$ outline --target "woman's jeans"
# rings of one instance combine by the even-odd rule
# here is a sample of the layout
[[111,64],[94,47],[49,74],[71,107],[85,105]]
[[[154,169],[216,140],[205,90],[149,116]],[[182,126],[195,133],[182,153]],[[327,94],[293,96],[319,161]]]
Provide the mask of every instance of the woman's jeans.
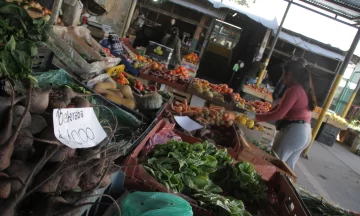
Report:
[[310,142],[312,136],[310,123],[303,124],[295,123],[294,123],[288,125],[277,133],[272,148],[277,154],[281,160],[287,163],[293,171],[296,163],[300,156],[300,155]]

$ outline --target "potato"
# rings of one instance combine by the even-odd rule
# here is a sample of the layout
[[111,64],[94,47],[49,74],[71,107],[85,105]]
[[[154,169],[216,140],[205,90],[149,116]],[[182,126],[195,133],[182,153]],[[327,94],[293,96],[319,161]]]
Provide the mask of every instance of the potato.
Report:
[[106,94],[103,96],[113,102],[121,105],[125,105],[127,107],[131,109],[135,109],[136,108],[136,104],[135,101],[128,99],[117,97],[116,95],[110,94]]

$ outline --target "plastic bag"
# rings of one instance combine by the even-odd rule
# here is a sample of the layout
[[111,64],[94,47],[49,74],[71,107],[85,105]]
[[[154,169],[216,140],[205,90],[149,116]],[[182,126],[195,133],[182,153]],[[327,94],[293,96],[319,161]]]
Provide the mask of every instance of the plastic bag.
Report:
[[175,126],[175,124],[167,123],[160,131],[156,133],[151,137],[150,138],[147,144],[142,152],[142,154],[146,155],[155,145],[161,144],[165,144],[170,140],[175,140],[182,141],[181,137],[176,134],[173,130],[173,129]]
[[[193,214],[192,209],[190,205],[187,201],[180,197],[172,194],[167,193],[153,192],[135,192],[128,195],[121,205],[121,215],[124,216],[186,216],[192,216]],[[113,215],[117,216],[118,214]]]

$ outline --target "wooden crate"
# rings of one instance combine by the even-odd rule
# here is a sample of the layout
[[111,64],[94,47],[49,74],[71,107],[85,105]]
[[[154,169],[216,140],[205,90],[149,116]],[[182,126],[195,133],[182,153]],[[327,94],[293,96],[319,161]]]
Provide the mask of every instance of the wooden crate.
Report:
[[192,95],[186,92],[178,90],[172,87],[168,86],[166,87],[168,92],[172,93],[174,97],[174,100],[182,102],[185,100],[187,100],[189,102],[191,99]]
[[287,177],[280,174],[281,173],[276,173],[273,177],[268,184],[269,192],[268,196],[273,208],[279,216],[311,216],[311,214],[306,207],[301,198],[294,187],[290,181]]
[[258,98],[262,99],[271,103],[273,100],[272,95],[267,94],[259,92],[245,85],[242,86],[242,91],[245,93],[252,95]]

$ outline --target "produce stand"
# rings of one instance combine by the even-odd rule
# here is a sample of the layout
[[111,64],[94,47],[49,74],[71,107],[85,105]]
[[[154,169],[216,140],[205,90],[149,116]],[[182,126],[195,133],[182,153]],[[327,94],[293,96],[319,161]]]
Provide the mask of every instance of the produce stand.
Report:
[[[235,124],[237,114],[233,110],[244,112],[248,110],[234,107],[235,99],[240,100],[226,84],[215,85],[207,83],[206,90],[198,92],[191,84],[199,66],[199,58],[192,52],[181,61],[183,66],[166,72],[157,61],[168,64],[173,50],[152,41],[144,54],[149,58],[140,57],[128,39],[121,39],[122,45],[132,61],[142,61],[139,78],[164,85],[165,89],[173,95],[160,94],[157,88],[153,90],[138,88],[137,77],[127,77],[132,81],[131,100],[137,107],[117,101],[126,101],[125,93],[119,92],[119,88],[124,87],[130,88],[130,82],[123,84],[122,74],[130,71],[116,71],[115,75],[108,76],[112,69],[120,67],[118,58],[113,58],[111,54],[90,36],[89,30],[82,26],[63,27],[54,25],[45,33],[50,39],[45,43],[35,43],[37,39],[46,35],[40,28],[46,25],[41,20],[31,21],[22,13],[16,18],[26,20],[23,24],[30,28],[39,28],[34,38],[28,38],[24,35],[25,40],[38,48],[37,56],[31,59],[33,68],[26,68],[28,64],[18,64],[15,76],[11,67],[7,68],[11,72],[1,77],[2,95],[11,95],[11,88],[5,80],[11,80],[17,95],[22,99],[16,98],[14,104],[1,111],[2,115],[15,107],[19,109],[26,109],[19,116],[25,119],[27,115],[34,119],[39,118],[48,124],[38,132],[32,132],[28,137],[20,137],[28,130],[37,129],[40,124],[21,126],[25,121],[14,118],[9,127],[19,126],[18,130],[9,130],[15,138],[14,153],[11,151],[8,164],[1,163],[0,177],[8,176],[23,180],[26,194],[37,186],[36,193],[27,194],[25,204],[18,201],[12,211],[20,209],[23,214],[52,215],[68,206],[86,205],[71,215],[103,215],[106,209],[98,206],[107,200],[101,195],[109,195],[115,198],[120,196],[124,189],[135,191],[150,191],[176,194],[189,202],[195,215],[228,215],[233,209],[251,211],[269,216],[284,215],[310,216],[288,177],[295,182],[297,177],[285,163],[246,140],[247,136],[266,144],[272,140],[274,133],[273,126],[264,124],[264,131],[255,130],[254,124],[241,129],[243,133],[237,129],[242,127]],[[64,141],[64,137],[57,137],[52,113],[54,109],[65,111],[90,107],[94,111],[96,120],[106,135],[102,141],[90,147],[69,147],[59,141]],[[166,160],[182,157],[186,154],[199,156],[185,162],[202,161],[179,173],[189,172],[192,178],[165,185],[150,168],[149,152],[155,148],[169,144],[155,143],[155,136],[159,136],[167,129],[170,143],[182,139],[180,146],[189,148],[178,154],[167,154]],[[18,142],[31,139],[30,153],[22,161],[25,167],[32,167],[34,173],[20,172],[10,172],[19,160]],[[203,128],[189,133],[174,122],[174,115],[188,116],[203,124]],[[143,95],[161,95],[163,103],[153,109],[142,109],[139,100]],[[116,86],[103,89],[86,86],[85,82],[99,76],[107,76]],[[258,92],[244,85],[243,92],[271,102],[271,95]],[[206,101],[204,107],[192,109],[187,104],[193,95]],[[44,93],[51,92],[36,102],[25,103],[22,95]],[[231,173],[234,188],[229,189],[222,185],[225,175],[219,175],[218,171],[225,171]],[[24,106],[45,102],[49,98],[46,110],[38,113]],[[161,79],[148,71],[157,70],[180,79]],[[90,193],[78,202],[65,195],[82,192]],[[1,154],[8,154],[5,147],[12,139],[6,137],[5,144],[1,143]],[[191,191],[173,189],[180,183],[188,185]],[[10,41],[4,41],[6,49],[19,49]],[[21,12],[27,5],[8,3]],[[267,106],[255,104],[256,112],[262,113]],[[0,193],[0,199],[6,204],[13,196],[3,197],[5,193]],[[63,118],[69,122],[78,117],[70,114]],[[57,66],[59,70],[49,71],[50,62]],[[53,186],[49,182],[59,177],[58,185]],[[40,8],[44,15],[52,14],[46,8]],[[327,124],[343,129],[336,121]],[[48,144],[49,149],[40,149],[39,144]],[[16,39],[16,44],[24,42],[19,35]],[[115,100],[110,97],[115,91],[119,95]],[[199,92],[212,91],[214,97]],[[11,194],[15,183],[4,185],[11,188]],[[30,2],[32,8],[38,8],[37,3]],[[20,197],[25,194],[14,192],[15,197]],[[28,80],[35,81],[30,89]],[[216,205],[207,199],[217,199]],[[6,210],[6,205],[1,205],[0,211]],[[242,201],[251,203],[244,208]],[[221,179],[217,179],[211,175],[216,173]],[[47,155],[53,147],[54,154]],[[180,163],[181,167],[185,169],[186,163]],[[32,160],[42,163],[33,165]],[[54,176],[58,170],[62,175]],[[258,197],[265,194],[263,201]],[[57,205],[66,207],[60,210]],[[72,92],[68,98],[66,92]],[[157,158],[155,165],[161,162]],[[168,180],[174,181],[174,176]],[[32,208],[40,205],[39,209]],[[6,103],[10,101],[6,96]],[[80,104],[76,100],[86,103]],[[200,187],[206,184],[207,188]],[[90,165],[83,168],[84,164]]]
[[244,93],[254,96],[254,97],[262,99],[271,103],[273,100],[272,95],[268,94],[262,93],[253,89],[246,85],[243,85],[241,89]]
[[187,90],[187,94],[188,93],[192,95],[196,95],[196,96],[205,100],[210,104],[212,104],[218,106],[223,107],[227,110],[232,110],[233,108],[232,100],[231,99],[231,95],[229,94],[223,94],[224,100],[225,101],[222,101],[219,99],[212,97],[210,97],[202,93],[200,93],[191,87],[191,83],[190,86]]
[[[149,150],[146,146],[146,141],[144,140],[125,161],[123,165],[132,164],[135,166],[123,168],[125,175],[125,185],[129,190],[154,191],[172,193],[181,197],[188,201],[191,205],[193,209],[194,215],[213,215],[210,211],[198,206],[197,201],[181,193],[177,193],[169,189],[164,185],[160,183],[144,169],[142,165],[139,163]],[[306,208],[299,198],[290,181],[285,176],[274,173],[272,177],[268,179],[268,196],[271,210],[278,213],[278,215],[292,215],[294,214],[304,216],[310,215],[306,210]],[[263,164],[253,166],[257,171],[262,169],[267,171],[270,167],[274,167],[273,165]],[[199,139],[195,139],[182,134],[181,136],[184,141],[191,143],[196,143],[200,141]],[[167,123],[161,122],[150,132],[153,134],[160,130]],[[284,208],[290,200],[293,206],[292,209],[286,209]],[[271,213],[266,215],[272,215]]]
[[183,58],[181,62],[181,66],[183,66],[188,69],[191,76],[194,77],[196,76],[196,73],[199,67],[198,63],[197,65],[196,65],[192,63],[188,62]]
[[189,85],[190,81],[186,83],[182,84],[165,80],[160,78],[154,77],[156,76],[149,75],[149,68],[148,70],[142,71],[140,74],[140,78],[141,78],[152,81],[156,83],[163,84],[167,86],[171,87],[177,90],[185,92]]

